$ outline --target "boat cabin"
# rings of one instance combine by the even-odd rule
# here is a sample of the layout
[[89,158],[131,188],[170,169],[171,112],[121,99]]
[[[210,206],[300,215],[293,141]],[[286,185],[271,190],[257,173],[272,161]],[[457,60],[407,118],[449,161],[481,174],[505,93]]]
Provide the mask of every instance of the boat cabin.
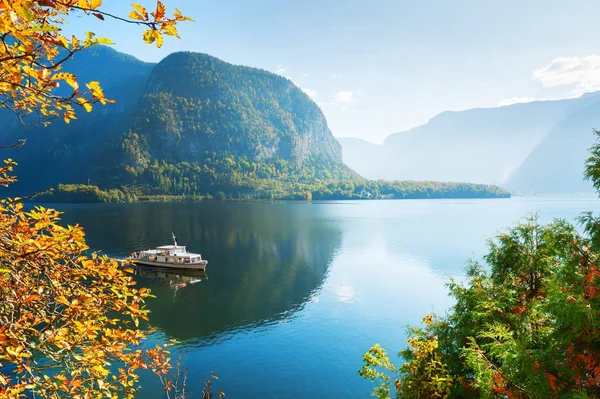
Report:
[[171,263],[176,264],[188,264],[199,263],[203,260],[199,254],[188,253],[185,246],[178,246],[173,245],[169,246],[162,246],[152,250],[141,251],[138,256],[137,259],[155,262]]

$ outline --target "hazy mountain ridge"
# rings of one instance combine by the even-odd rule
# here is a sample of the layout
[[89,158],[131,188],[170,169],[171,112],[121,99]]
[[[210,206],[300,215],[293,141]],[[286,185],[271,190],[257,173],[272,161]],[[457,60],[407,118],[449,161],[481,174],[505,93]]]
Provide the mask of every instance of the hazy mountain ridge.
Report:
[[588,149],[594,144],[596,137],[593,131],[593,127],[600,127],[600,100],[596,101],[584,107],[576,110],[553,128],[529,155],[521,166],[506,182],[506,186],[513,191],[522,192],[564,193],[593,192],[592,184],[583,178],[584,174],[585,162],[589,155]]
[[[428,123],[405,132],[390,135],[380,146],[345,138],[339,139],[343,146],[344,161],[359,173],[371,179],[402,179],[452,181],[465,181],[503,185],[512,190],[524,192],[570,192],[590,191],[591,186],[583,181],[583,165],[587,149],[591,144],[592,128],[600,125],[595,115],[600,114],[600,93],[589,93],[576,99],[523,103],[503,107],[475,109],[457,112],[444,112],[431,119]],[[549,151],[549,143],[565,135],[568,130],[573,132],[569,145],[570,151],[564,153]],[[563,166],[561,173],[554,173],[555,180],[564,179],[561,183],[538,184],[537,180],[543,178],[559,163]],[[534,162],[530,158],[536,153]]]

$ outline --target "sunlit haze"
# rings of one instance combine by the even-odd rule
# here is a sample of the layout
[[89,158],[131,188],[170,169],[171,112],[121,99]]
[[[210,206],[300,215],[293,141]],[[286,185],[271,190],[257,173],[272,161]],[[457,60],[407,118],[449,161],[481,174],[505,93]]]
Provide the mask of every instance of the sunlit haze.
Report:
[[[371,1],[358,0],[254,1],[228,0],[177,0],[169,3],[169,7],[178,7],[197,22],[181,26],[182,40],[168,40],[163,49],[139,45],[140,29],[118,26],[119,35],[113,31],[117,25],[98,21],[92,28],[97,33],[109,33],[116,43],[116,49],[148,61],[158,61],[170,52],[184,50],[208,53],[230,62],[258,67],[284,75],[292,80],[320,104],[335,137],[353,136],[380,143],[387,135],[422,124],[441,111],[495,106],[538,99],[568,98],[600,88],[600,50],[596,17],[600,11],[600,3],[589,0],[570,2],[532,0],[525,2],[512,0],[495,3],[468,0],[459,2],[429,1],[412,2],[391,0]],[[128,12],[129,2],[106,1],[107,9],[123,15]],[[149,9],[153,1],[142,1]],[[71,23],[79,30],[78,20]]]

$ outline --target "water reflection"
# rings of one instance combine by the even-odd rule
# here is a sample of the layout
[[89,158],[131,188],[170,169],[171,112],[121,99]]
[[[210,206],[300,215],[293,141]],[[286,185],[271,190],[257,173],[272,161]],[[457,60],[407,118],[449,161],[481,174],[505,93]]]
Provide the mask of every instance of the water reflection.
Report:
[[[151,289],[157,298],[148,301],[151,323],[168,336],[192,345],[209,345],[235,331],[260,327],[293,315],[320,290],[333,257],[342,240],[341,230],[336,223],[316,217],[310,205],[253,203],[243,204],[210,203],[206,204],[144,204],[123,206],[67,207],[64,220],[69,223],[78,222],[85,227],[91,248],[101,248],[108,254],[122,256],[132,251],[170,243],[171,231],[178,237],[178,242],[193,252],[198,252],[209,261],[207,272],[211,278],[199,284],[180,278],[157,271],[150,277],[150,271],[140,271],[140,283]],[[345,296],[350,300],[349,292]]]
[[[582,202],[516,197],[509,200],[451,200],[343,202],[272,204],[261,203],[169,204],[90,206],[61,206],[68,222],[78,221],[86,227],[89,245],[121,258],[131,251],[171,243],[171,231],[193,252],[199,252],[209,261],[207,273],[210,278],[175,291],[170,285],[172,279],[137,277],[159,296],[149,302],[152,323],[160,327],[162,332],[151,337],[149,344],[164,343],[170,338],[178,338],[184,347],[173,347],[173,355],[182,354],[192,392],[201,393],[203,380],[214,366],[220,379],[215,384],[225,389],[228,397],[244,398],[253,397],[367,398],[373,385],[357,376],[364,351],[377,342],[394,354],[406,346],[404,325],[418,323],[424,315],[433,310],[441,314],[452,302],[445,284],[449,277],[461,277],[466,260],[486,254],[485,239],[529,213],[539,211],[542,221],[561,216],[571,220],[585,209],[600,211],[597,199]],[[142,378],[141,398],[160,398],[161,385],[154,377]]]
[[174,291],[174,297],[178,290],[198,283],[204,280],[208,279],[206,272],[198,270],[172,270],[168,269],[143,266],[130,267],[135,276],[140,280],[140,284],[145,286],[149,285],[151,280],[156,280],[158,285],[162,287],[166,287]]

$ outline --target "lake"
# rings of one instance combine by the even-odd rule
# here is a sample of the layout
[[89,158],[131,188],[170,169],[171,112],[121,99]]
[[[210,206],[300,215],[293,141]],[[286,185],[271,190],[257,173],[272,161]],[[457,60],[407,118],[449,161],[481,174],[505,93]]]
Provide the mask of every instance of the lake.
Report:
[[[179,354],[188,372],[191,392],[199,396],[203,383],[213,367],[219,378],[215,385],[224,389],[228,398],[338,398],[367,398],[373,386],[358,376],[363,354],[373,343],[381,343],[392,355],[405,347],[405,325],[418,323],[425,314],[433,310],[442,313],[451,303],[444,285],[451,277],[461,278],[466,260],[485,255],[487,238],[536,211],[543,222],[558,216],[572,221],[584,210],[600,211],[600,201],[590,197],[515,197],[511,199],[483,200],[432,200],[317,202],[313,203],[219,202],[192,204],[62,205],[54,206],[66,212],[63,219],[67,224],[78,222],[86,228],[88,245],[112,256],[122,257],[133,251],[171,243],[171,232],[175,233],[180,243],[209,260],[206,278],[152,276],[138,277],[140,284],[151,288],[158,298],[148,301],[151,323],[159,329],[151,341],[163,342],[172,338],[181,342],[172,350],[176,358]],[[144,376],[141,398],[162,398],[157,379]]]

